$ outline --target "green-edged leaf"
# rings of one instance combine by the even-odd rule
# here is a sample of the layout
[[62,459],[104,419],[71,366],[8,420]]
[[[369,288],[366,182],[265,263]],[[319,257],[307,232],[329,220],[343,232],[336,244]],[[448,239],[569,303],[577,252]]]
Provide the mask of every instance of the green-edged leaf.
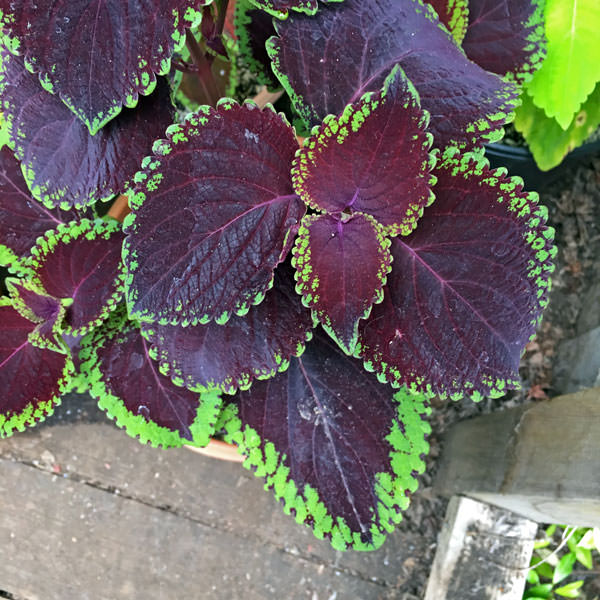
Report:
[[271,68],[271,63],[266,48],[266,41],[275,34],[275,29],[270,15],[264,11],[256,8],[249,0],[237,0],[235,4],[235,30],[239,44],[239,53],[244,63],[257,77],[258,82],[271,88],[281,87]]
[[66,212],[58,209],[50,210],[32,198],[22,174],[20,164],[16,159],[9,147],[1,147],[0,152],[0,265],[7,264],[16,269],[22,258],[27,255],[39,236],[59,225],[80,217],[79,213],[74,210]]
[[435,9],[441,22],[447,27],[458,44],[461,44],[466,33],[469,15],[469,0],[424,0]]
[[297,153],[292,170],[295,191],[313,208],[335,214],[361,212],[372,216],[392,235],[408,235],[414,228],[425,207],[433,202],[431,187],[435,181],[430,172],[435,162],[434,155],[429,153],[432,142],[431,134],[425,132],[429,117],[420,107],[418,94],[400,67],[396,66],[386,79],[380,92],[366,94],[354,104],[348,106],[340,117],[328,116],[322,125]]
[[214,430],[221,402],[218,392],[210,391],[201,395],[175,385],[165,376],[159,372],[157,363],[149,357],[149,345],[140,333],[138,326],[127,319],[125,310],[117,309],[109,318],[102,327],[95,330],[82,340],[81,357],[84,361],[83,368],[89,380],[91,393],[98,401],[100,407],[133,437],[139,438],[140,442],[162,447],[177,447],[187,444],[198,446],[207,445]]
[[477,154],[462,154],[455,148],[448,148],[434,173],[438,178],[435,202],[427,208],[415,231],[410,236],[393,238],[391,248],[393,267],[387,281],[383,302],[374,306],[369,319],[360,322],[358,351],[367,366],[389,381],[457,399],[466,393],[474,399],[505,393],[506,389],[519,386],[519,361],[525,346],[535,333],[548,300],[549,277],[553,269],[552,258],[556,252],[553,242],[554,230],[546,226],[547,209],[537,204],[537,194],[524,192],[519,178],[506,178],[506,170],[491,171],[487,162]]
[[23,55],[30,71],[39,75],[40,82],[45,89],[57,95],[87,127],[93,136],[124,107],[136,106],[140,95],[149,95],[156,86],[156,75],[169,73],[172,53],[183,45],[185,28],[197,25],[201,18],[201,8],[208,0],[99,0],[41,3],[37,0],[13,0],[0,8],[0,24],[7,33],[7,41],[12,52]]
[[[305,13],[309,15],[314,15],[318,8],[319,4],[318,0],[249,0],[256,6],[266,11],[270,14],[278,18],[282,19],[286,19],[290,10]],[[340,2],[344,0],[320,0],[325,3],[330,2]]]
[[102,322],[116,306],[123,294],[124,269],[120,259],[123,236],[120,224],[113,220],[108,221],[83,219],[79,222],[73,222],[67,225],[61,223],[56,230],[48,232],[38,240],[26,262],[26,266],[33,271],[32,282],[49,295],[62,300],[72,299],[67,308],[65,332],[74,335],[85,333]]
[[502,126],[509,118],[517,103],[518,93],[516,86],[485,70],[468,60],[445,27],[441,26],[437,15],[431,6],[422,4],[421,0],[345,0],[339,4],[325,4],[314,17],[295,14],[284,21],[275,23],[278,35],[269,40],[267,47],[276,74],[292,99],[299,114],[309,126],[319,125],[328,114],[340,115],[347,105],[357,101],[367,92],[379,90],[393,67],[398,63],[419,93],[422,107],[431,114],[430,130],[436,147],[442,149],[451,143],[470,148],[497,140],[502,136]]
[[558,165],[567,154],[580,145],[600,126],[600,82],[580,109],[566,130],[560,126],[556,119],[548,117],[544,111],[536,106],[527,92],[522,93],[522,105],[516,110],[514,124],[516,129],[523,135],[538,166],[542,170],[548,170]]
[[59,336],[62,330],[62,323],[65,316],[65,306],[57,299],[48,295],[26,280],[7,279],[6,284],[12,300],[12,305],[23,317],[36,324],[35,328],[28,336],[29,342],[41,348],[47,348],[59,352],[63,352],[64,345]]
[[252,305],[260,302],[272,284],[274,267],[284,260],[293,242],[293,237],[306,208],[293,190],[290,173],[293,156],[298,147],[292,128],[269,107],[262,111],[249,102],[241,106],[225,98],[215,109],[205,106],[189,116],[183,125],[175,125],[167,130],[167,139],[155,143],[154,156],[143,160],[143,170],[135,175],[136,187],[129,198],[133,211],[125,220],[127,238],[124,245],[123,258],[128,269],[127,298],[131,314],[141,320],[184,325],[215,320],[224,323],[231,314],[244,315]]
[[304,349],[305,343],[311,336],[313,324],[310,312],[303,307],[295,291],[292,270],[287,263],[276,269],[273,288],[267,292],[264,300],[258,306],[252,306],[245,317],[232,317],[224,326],[213,323],[184,327],[173,325],[142,324],[142,333],[151,344],[150,355],[159,362],[161,372],[170,377],[175,384],[182,385],[193,391],[204,392],[208,389],[220,388],[226,393],[233,394],[238,388],[247,389],[254,379],[267,379],[288,368],[290,357],[300,355]]
[[431,430],[422,417],[430,412],[424,398],[402,390],[393,395],[389,387],[382,386],[373,375],[366,373],[357,361],[344,355],[326,335],[317,330],[302,357],[292,359],[287,371],[267,381],[255,382],[248,392],[241,392],[225,407],[223,415],[227,441],[235,442],[247,457],[244,465],[266,480],[266,484],[283,503],[285,512],[294,514],[297,521],[311,526],[316,536],[329,538],[335,549],[376,549],[401,518],[401,511],[408,506],[410,494],[417,488],[416,475],[424,470],[423,456],[429,450],[425,437]]
[[565,585],[554,590],[557,595],[568,598],[576,598],[580,596],[582,585],[583,587],[584,581],[582,580],[578,580]]
[[32,426],[41,421],[53,412],[55,406],[60,403],[60,396],[67,389],[73,369],[70,354],[54,352],[50,350],[38,348],[29,341],[29,337],[36,325],[23,317],[11,306],[8,298],[0,298],[0,388],[2,392],[0,399],[0,437],[10,436],[14,431],[23,431],[26,426]]
[[91,135],[83,123],[55,96],[44,91],[39,85],[36,77],[27,71],[21,58],[15,57],[0,49],[0,56],[4,56],[4,69],[0,79],[2,105],[10,133],[10,144],[21,163],[21,169],[33,197],[51,209],[59,206],[64,209],[87,206],[97,201],[107,200],[122,192],[126,184],[138,169],[141,161],[150,151],[154,140],[163,135],[166,128],[172,123],[174,114],[169,83],[164,77],[159,78],[155,92],[147,98],[143,98],[135,109],[126,109],[95,135]]
[[469,25],[462,46],[468,57],[486,70],[496,73],[520,84],[530,80],[535,71],[539,69],[545,56],[545,45],[543,12],[544,0],[469,0]]
[[296,268],[297,290],[306,306],[312,309],[315,318],[347,354],[352,354],[357,343],[359,320],[368,317],[374,304],[383,300],[383,287],[391,267],[390,242],[383,232],[383,228],[370,216],[355,212],[352,216],[310,215],[303,219],[294,250],[294,264]]
[[536,106],[543,109],[549,117],[554,117],[563,129],[567,128],[580,107],[600,80],[600,45],[597,40],[600,29],[600,3],[596,0],[546,0],[545,14],[547,45],[547,55],[541,67],[527,86],[527,90]]

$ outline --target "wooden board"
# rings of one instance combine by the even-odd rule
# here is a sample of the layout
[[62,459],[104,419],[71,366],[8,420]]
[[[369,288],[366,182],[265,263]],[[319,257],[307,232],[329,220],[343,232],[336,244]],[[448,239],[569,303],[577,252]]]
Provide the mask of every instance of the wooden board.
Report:
[[531,558],[537,527],[536,523],[507,511],[467,498],[455,496],[450,501],[428,584],[424,600],[521,600],[526,582],[526,569]]
[[548,523],[567,523],[575,525],[600,527],[600,388],[592,389],[519,408],[480,417],[457,424],[446,438],[440,466],[435,483],[435,490],[446,495],[463,494],[505,508],[539,522]]
[[327,542],[315,539],[310,530],[286,516],[270,492],[264,492],[262,482],[238,464],[217,461],[183,449],[164,451],[143,446],[108,423],[43,426],[0,442],[0,589],[26,600],[106,600],[204,598],[307,598],[311,600],[374,599],[398,597],[395,590],[410,580],[410,571],[427,552],[418,534],[393,533],[381,549],[372,553],[335,552]]

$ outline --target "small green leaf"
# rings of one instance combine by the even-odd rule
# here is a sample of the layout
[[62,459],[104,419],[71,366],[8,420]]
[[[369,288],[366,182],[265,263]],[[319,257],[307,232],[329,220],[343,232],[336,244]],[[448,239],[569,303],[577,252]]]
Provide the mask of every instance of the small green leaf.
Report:
[[530,600],[533,598],[538,598],[549,599],[552,591],[552,583],[537,585],[533,587],[528,589],[525,593],[525,599]]
[[576,561],[576,557],[574,553],[568,553],[561,558],[554,572],[552,580],[553,584],[555,584],[561,581],[571,574],[574,565]]
[[580,547],[576,547],[575,552],[576,558],[578,562],[588,569],[592,569],[593,563],[590,549],[585,549]]
[[578,543],[578,547],[585,549],[590,550],[594,548],[594,529],[589,528]]
[[548,538],[551,538],[554,534],[556,532],[557,526],[556,524],[551,524],[545,531],[545,533]]
[[540,579],[538,574],[536,570],[532,568],[527,574],[527,583],[528,583],[532,585],[537,585],[540,583]]
[[539,564],[535,569],[539,576],[548,579],[552,579],[554,574],[554,570],[551,565],[546,562]]
[[562,597],[571,598],[575,598],[579,597],[580,593],[580,589],[585,581],[582,580],[578,580],[556,589],[555,593]]
[[538,549],[545,548],[550,545],[550,539],[544,539],[540,540],[536,540],[534,543],[534,549]]

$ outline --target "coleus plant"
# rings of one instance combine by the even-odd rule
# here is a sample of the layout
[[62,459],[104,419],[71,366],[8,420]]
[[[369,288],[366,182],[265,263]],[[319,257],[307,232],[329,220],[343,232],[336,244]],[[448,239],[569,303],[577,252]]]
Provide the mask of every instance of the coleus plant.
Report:
[[[519,385],[518,366],[523,347],[534,334],[547,300],[554,247],[545,209],[503,170],[490,170],[481,145],[499,138],[517,102],[519,84],[534,71],[543,52],[538,3],[499,1],[491,12],[485,0],[423,3],[419,0],[238,0],[233,25],[227,0],[153,0],[149,3],[96,0],[84,4],[0,0],[3,43],[0,88],[6,145],[0,152],[0,258],[13,271],[0,304],[0,435],[7,435],[43,420],[71,386],[86,384],[104,410],[133,436],[157,446],[204,445],[216,434],[233,443],[294,517],[339,548],[375,549],[400,519],[425,465],[430,397],[495,396]],[[234,53],[261,79],[288,92],[287,114],[218,96],[234,84],[220,67]],[[131,211],[123,223],[97,212],[98,204],[124,192]],[[301,146],[290,121],[310,133]],[[191,104],[199,108],[179,119]]]

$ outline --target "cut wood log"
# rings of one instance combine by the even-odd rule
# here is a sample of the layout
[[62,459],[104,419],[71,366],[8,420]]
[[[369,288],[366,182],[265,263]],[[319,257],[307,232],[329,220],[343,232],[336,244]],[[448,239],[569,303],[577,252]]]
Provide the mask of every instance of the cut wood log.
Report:
[[532,555],[537,523],[504,510],[468,498],[454,496],[449,503],[424,600],[522,600],[527,570]]
[[434,486],[436,491],[445,495],[462,494],[499,506],[536,521],[544,523],[567,523],[572,525],[600,527],[600,387],[517,408],[480,417],[459,423],[450,431],[445,440],[443,456]]

